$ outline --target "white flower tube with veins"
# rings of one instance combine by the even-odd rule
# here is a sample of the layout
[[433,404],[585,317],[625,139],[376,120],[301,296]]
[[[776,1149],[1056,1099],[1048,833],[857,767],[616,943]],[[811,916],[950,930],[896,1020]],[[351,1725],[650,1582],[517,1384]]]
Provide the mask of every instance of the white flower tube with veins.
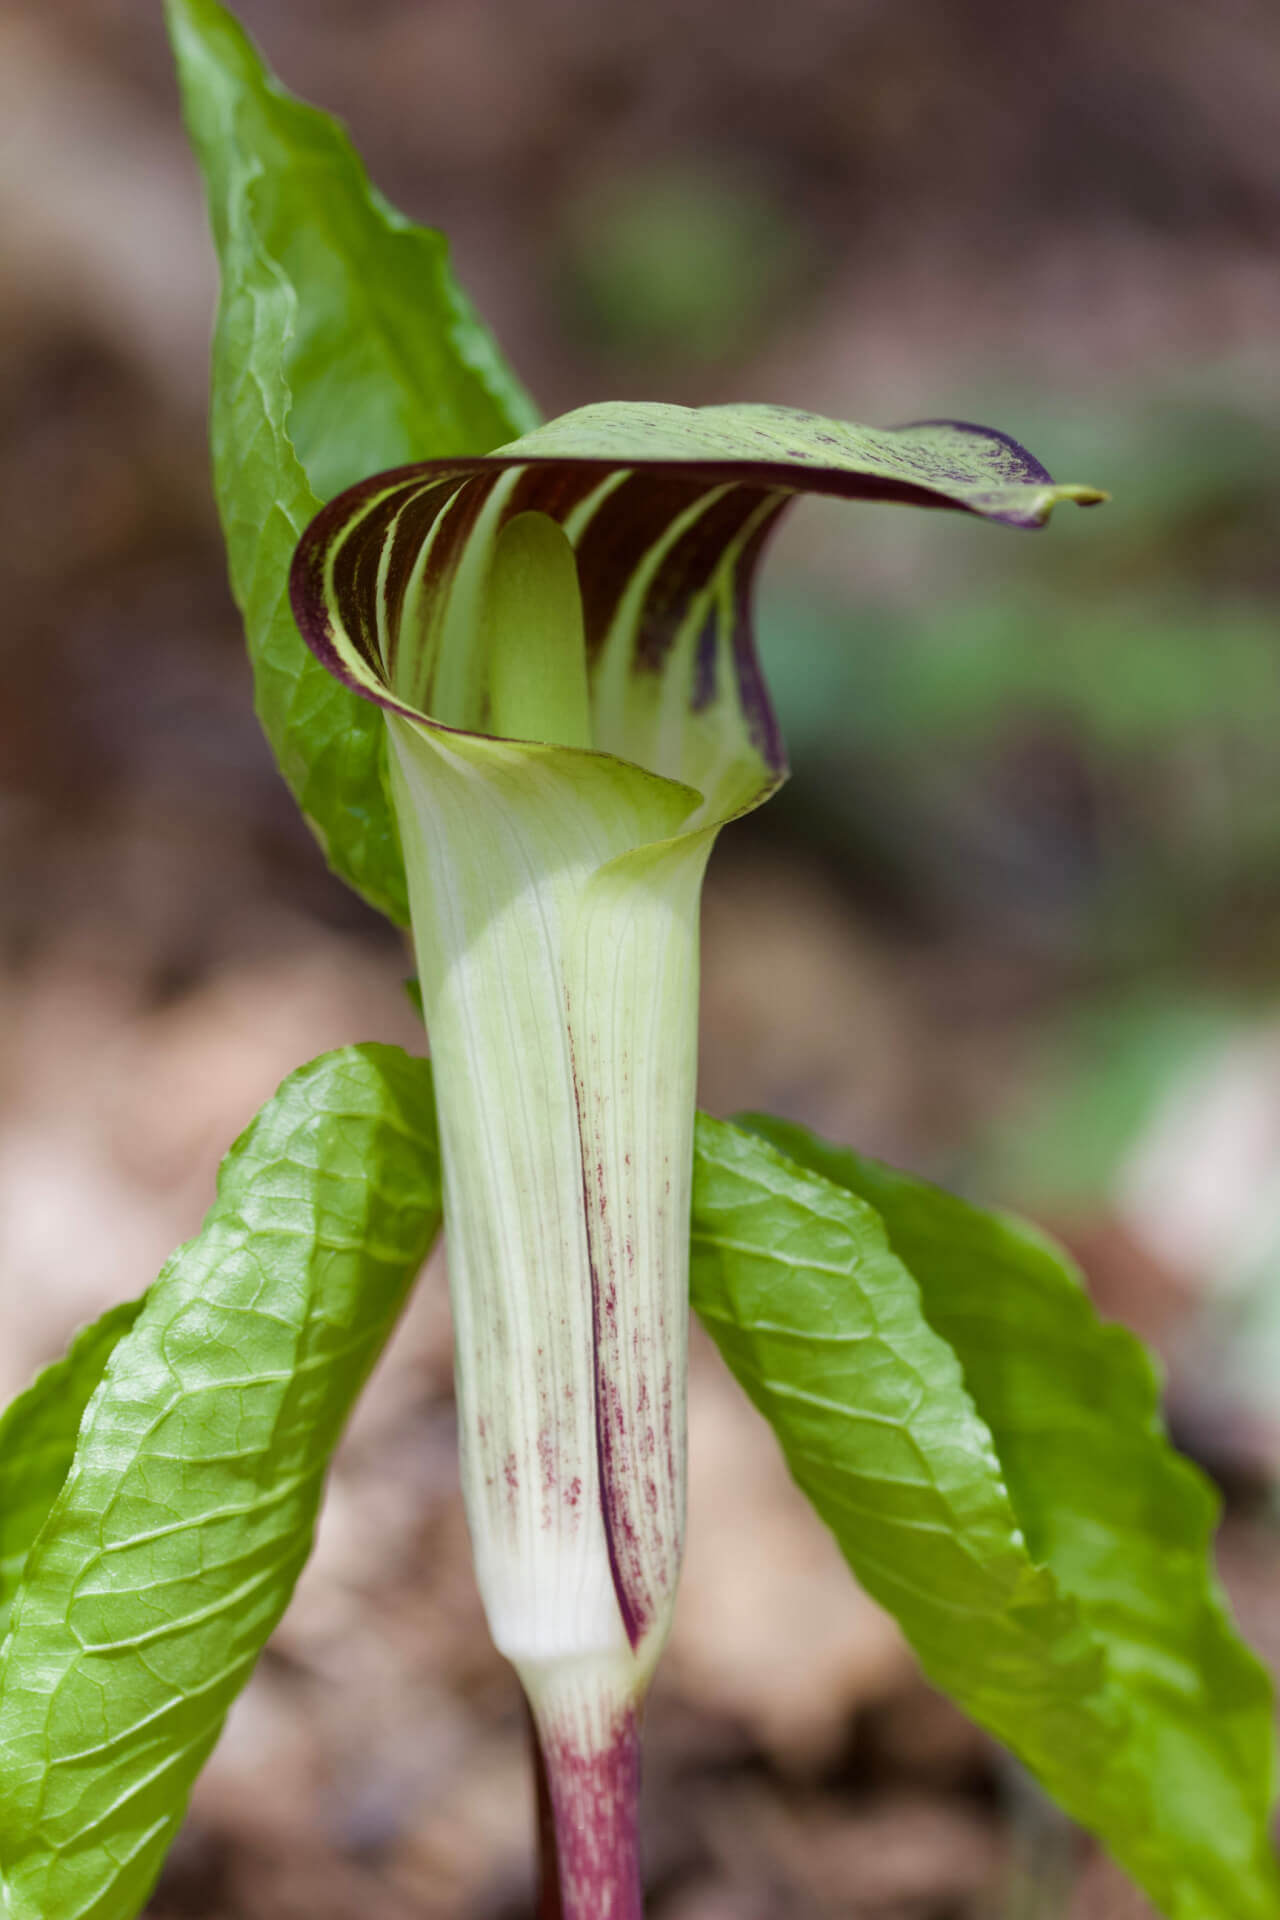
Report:
[[671,1619],[683,1534],[688,1223],[696,1051],[698,903],[705,862],[718,827],[771,793],[785,772],[778,732],[756,662],[749,617],[751,574],[778,513],[798,490],[955,507],[1020,526],[1039,525],[1058,498],[1096,498],[1089,489],[1057,488],[1023,450],[985,430],[945,423],[878,433],[770,408],[585,408],[485,460],[431,462],[376,477],[341,496],[311,524],[294,563],[293,600],[302,633],[326,665],[387,710],[390,785],[405,855],[420,981],[434,1064],[443,1155],[462,1473],[480,1588],[496,1644],[518,1667],[537,1725],[555,1825],[562,1904],[567,1920],[634,1920],[640,1901],[635,1855],[636,1712]]

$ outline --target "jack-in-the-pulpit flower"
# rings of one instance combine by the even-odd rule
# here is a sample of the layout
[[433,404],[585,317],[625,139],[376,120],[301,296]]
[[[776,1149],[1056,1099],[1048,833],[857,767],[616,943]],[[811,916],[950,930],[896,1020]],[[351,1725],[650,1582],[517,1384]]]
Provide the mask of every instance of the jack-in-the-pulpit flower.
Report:
[[554,1816],[563,1907],[570,1920],[629,1920],[640,1911],[634,1823],[638,1708],[672,1616],[684,1527],[687,1284],[701,880],[714,837],[727,820],[764,800],[784,776],[783,747],[752,645],[751,580],[768,536],[797,492],[955,508],[1020,527],[1041,525],[1058,499],[1101,499],[1092,489],[1060,487],[1016,444],[986,429],[945,422],[874,432],[780,409],[605,405],[569,414],[484,459],[427,462],[374,477],[342,494],[311,523],[294,562],[293,603],[304,638],[331,670],[386,709],[389,784],[406,860],[418,970],[435,1071],[444,1167],[462,1474],[481,1593],[496,1643],[518,1669],[536,1722]]

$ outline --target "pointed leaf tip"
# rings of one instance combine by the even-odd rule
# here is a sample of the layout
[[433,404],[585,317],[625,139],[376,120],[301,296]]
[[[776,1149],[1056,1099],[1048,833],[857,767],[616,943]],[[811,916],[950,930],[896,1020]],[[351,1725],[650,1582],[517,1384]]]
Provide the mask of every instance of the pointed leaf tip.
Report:
[[1076,483],[1063,483],[1058,486],[1057,491],[1060,498],[1068,499],[1080,505],[1085,506],[1107,503],[1112,498],[1108,491],[1087,485]]
[[381,717],[324,672],[299,639],[283,594],[297,536],[329,495],[368,472],[427,455],[481,452],[536,420],[536,412],[451,275],[444,236],[408,222],[377,194],[343,128],[281,87],[232,13],[216,0],[168,0],[166,14],[192,147],[203,177],[222,284],[212,362],[211,435],[215,485],[233,585],[254,669],[257,712],[285,778],[336,871],[377,909],[404,923],[409,918],[401,854],[383,785],[384,745]]
[[1037,530],[1047,525],[1056,506],[1072,503],[1086,508],[1105,503],[1112,497],[1104,490],[1080,483],[1053,483],[1030,496],[1024,506],[1013,511],[990,516],[1017,528],[1028,530]]

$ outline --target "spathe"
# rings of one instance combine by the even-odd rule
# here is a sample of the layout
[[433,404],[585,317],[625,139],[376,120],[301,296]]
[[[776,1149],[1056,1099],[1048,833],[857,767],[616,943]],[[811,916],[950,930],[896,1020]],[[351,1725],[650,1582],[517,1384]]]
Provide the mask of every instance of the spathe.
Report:
[[373,477],[339,496],[308,528],[293,564],[293,607],[306,642],[334,672],[387,711],[392,799],[405,854],[415,946],[436,1075],[455,1332],[461,1466],[480,1586],[495,1641],[519,1668],[539,1729],[562,1852],[563,1897],[570,1920],[638,1913],[633,1820],[635,1713],[670,1623],[683,1540],[689,1188],[696,1061],[698,906],[704,865],[719,827],[769,796],[786,772],[783,745],[755,654],[749,594],[762,547],[789,501],[801,491],[962,510],[1018,527],[1040,526],[1059,500],[1098,501],[1096,489],[1060,486],[1007,437],[955,422],[874,431],[779,409],[607,405],[564,416],[485,459],[426,462]]

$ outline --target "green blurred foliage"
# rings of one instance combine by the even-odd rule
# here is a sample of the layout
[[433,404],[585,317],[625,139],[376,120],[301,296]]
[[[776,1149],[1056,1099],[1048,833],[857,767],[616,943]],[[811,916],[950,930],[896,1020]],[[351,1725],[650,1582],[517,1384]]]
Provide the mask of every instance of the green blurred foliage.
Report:
[[1086,1217],[1112,1187],[1118,1169],[1175,1084],[1200,1067],[1242,1030],[1246,1016],[1242,1006],[1216,997],[1209,987],[1179,991],[1157,987],[1118,992],[1092,1003],[1069,1004],[1041,1038],[1037,1059],[1020,1097],[998,1122],[982,1150],[981,1185],[992,1191],[1018,1194],[1021,1203],[1060,1219],[1077,1213]]
[[802,230],[769,190],[749,180],[691,163],[624,174],[588,184],[568,209],[562,250],[569,324],[609,358],[701,369],[732,360],[760,345],[783,308],[792,303],[810,278],[814,256]]

